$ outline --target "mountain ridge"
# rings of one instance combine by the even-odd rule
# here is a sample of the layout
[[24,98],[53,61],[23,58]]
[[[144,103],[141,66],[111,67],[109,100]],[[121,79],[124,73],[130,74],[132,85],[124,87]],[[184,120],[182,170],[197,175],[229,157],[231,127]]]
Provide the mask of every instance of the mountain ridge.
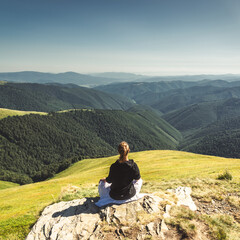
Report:
[[10,82],[0,85],[0,108],[7,108],[16,110],[35,111],[47,112],[54,111],[58,111],[67,109],[82,108],[114,109],[126,109],[134,105],[133,101],[125,97],[109,94],[99,91],[92,89],[82,87],[72,84],[63,85],[61,84],[50,84],[28,83],[8,83]]
[[13,181],[21,184],[25,184],[34,181],[42,181],[67,168],[71,164],[84,158],[95,157],[108,156],[116,153],[115,146],[124,139],[130,144],[132,151],[146,150],[151,149],[176,149],[182,135],[174,128],[154,113],[147,112],[126,112],[118,110],[74,110],[60,113],[51,113],[47,115],[41,115],[33,114],[21,116],[14,116],[0,120],[0,143],[1,147],[0,158],[0,171],[1,180]]
[[190,75],[168,76],[146,76],[137,74],[120,72],[91,73],[87,74],[83,74],[75,72],[70,71],[61,73],[53,73],[33,71],[21,71],[19,72],[0,72],[0,81],[26,82],[31,83],[47,83],[51,82],[64,83],[74,83],[82,86],[86,86],[91,87],[99,85],[112,83],[117,81],[121,82],[132,81],[156,82],[163,81],[174,81],[178,80],[185,81],[189,81],[212,80],[218,80],[220,79],[230,81],[240,81],[240,75],[234,74],[210,75]]

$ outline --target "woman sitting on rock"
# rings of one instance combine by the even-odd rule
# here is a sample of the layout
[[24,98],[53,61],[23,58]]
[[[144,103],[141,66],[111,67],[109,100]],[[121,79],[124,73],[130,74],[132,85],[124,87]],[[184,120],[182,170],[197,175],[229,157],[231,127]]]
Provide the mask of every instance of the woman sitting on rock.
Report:
[[111,165],[108,177],[100,180],[98,191],[99,189],[100,200],[105,198],[110,198],[114,200],[127,200],[129,199],[136,200],[140,197],[137,197],[140,191],[142,185],[142,181],[139,169],[136,163],[132,159],[128,159],[128,154],[130,150],[128,143],[124,142],[119,143],[118,150],[120,157],[116,162]]

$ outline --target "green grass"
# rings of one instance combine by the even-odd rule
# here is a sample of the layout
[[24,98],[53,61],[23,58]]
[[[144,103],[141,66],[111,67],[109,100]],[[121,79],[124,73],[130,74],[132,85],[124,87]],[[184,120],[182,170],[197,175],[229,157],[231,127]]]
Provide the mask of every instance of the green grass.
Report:
[[19,184],[14,183],[5,181],[0,181],[0,190],[9,188],[18,186]]
[[[71,167],[55,176],[54,178],[47,181],[4,189],[0,190],[0,239],[23,239],[31,226],[36,220],[41,210],[48,205],[61,199],[66,200],[71,199],[71,194],[68,193],[69,186],[78,186],[77,195],[78,198],[97,195],[97,187],[99,179],[107,176],[109,170],[109,166],[117,159],[117,155],[108,158],[86,159],[81,161],[71,166]],[[143,180],[149,185],[143,185],[143,191],[147,190],[152,183],[151,191],[155,191],[161,185],[167,187],[166,182],[177,181],[179,184],[192,178],[210,178],[215,180],[218,175],[227,168],[233,177],[231,184],[239,182],[240,176],[240,159],[229,159],[211,156],[200,155],[191,153],[166,150],[157,150],[153,151],[148,151],[132,153],[130,155],[137,163],[140,169]]]
[[20,116],[28,114],[38,114],[45,115],[48,113],[41,112],[31,111],[27,111],[13,110],[4,108],[0,108],[0,119],[7,118],[5,117],[12,116]]

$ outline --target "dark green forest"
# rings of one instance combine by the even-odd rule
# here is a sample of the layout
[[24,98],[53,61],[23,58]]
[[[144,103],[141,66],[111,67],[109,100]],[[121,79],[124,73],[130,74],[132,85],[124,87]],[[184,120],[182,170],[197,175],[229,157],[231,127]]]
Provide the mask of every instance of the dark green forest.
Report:
[[198,104],[194,104],[187,107],[181,108],[161,116],[173,126],[180,131],[185,135],[191,134],[198,130],[211,124],[217,121],[235,117],[240,116],[240,98],[230,98],[225,100],[213,101],[203,102]]
[[44,180],[65,169],[73,163],[85,158],[102,157],[117,154],[117,145],[124,140],[128,142],[132,151],[148,150],[153,149],[176,149],[181,137],[180,133],[157,115],[148,111],[127,112],[116,110],[74,110],[69,112],[57,113],[50,113],[44,116],[31,114],[23,116],[9,117],[5,118],[0,121],[0,179],[15,182],[22,184]]
[[127,96],[134,100],[137,104],[141,104],[150,106],[155,109],[165,114],[178,109],[195,104],[212,101],[224,100],[232,98],[240,98],[240,81],[229,82],[221,80],[203,80],[201,81],[192,82],[180,81],[171,81],[149,82],[141,82],[119,83],[100,86],[94,88],[109,93],[121,94],[119,95]]
[[[106,89],[115,94],[113,95],[92,89],[85,88],[72,84],[49,84],[9,83],[5,82],[0,85],[0,107],[21,110],[46,111],[49,115],[30,115],[11,117],[0,120],[0,179],[23,184],[44,180],[67,168],[73,163],[85,158],[95,158],[117,154],[117,144],[123,140],[129,142],[132,151],[138,151],[156,149],[175,149],[204,154],[226,157],[240,158],[239,144],[240,140],[240,82],[212,81],[186,82],[180,81],[168,82],[114,84],[98,87],[102,90]],[[73,109],[66,112],[55,112],[63,109]],[[139,106],[134,101],[145,104]],[[116,93],[122,94],[126,96],[120,96]],[[133,97],[131,101],[127,96]],[[83,110],[75,110],[79,108]]]
[[233,118],[225,119],[217,121],[205,127],[200,129],[193,134],[185,138],[180,147],[181,150],[198,153],[203,154],[218,156],[234,158],[240,158],[240,152],[239,148],[240,144],[240,117],[235,117]]
[[76,86],[78,85],[70,84],[65,85],[59,84],[47,84],[25,83],[6,83],[1,85],[0,86],[0,108],[7,108],[16,110],[37,111],[47,112],[64,110],[68,109],[85,108],[108,109],[118,109],[122,110],[127,109],[133,105],[133,101],[125,97],[119,96],[114,96],[110,94],[99,91],[92,89]]

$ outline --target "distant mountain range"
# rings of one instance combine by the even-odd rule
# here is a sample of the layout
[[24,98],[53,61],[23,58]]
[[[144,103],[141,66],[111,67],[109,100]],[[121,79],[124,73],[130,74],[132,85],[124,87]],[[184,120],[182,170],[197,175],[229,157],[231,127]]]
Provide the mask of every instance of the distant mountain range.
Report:
[[131,73],[122,73],[110,72],[104,73],[86,74],[82,74],[74,72],[56,73],[58,74],[51,73],[47,73],[31,71],[25,71],[21,72],[12,72],[0,73],[0,81],[5,81],[25,83],[53,83],[70,84],[68,83],[76,84],[80,86],[84,86],[91,87],[99,85],[108,84],[114,82],[119,82],[134,81],[140,79],[147,78],[147,76],[133,74]]
[[203,74],[199,75],[188,75],[170,76],[160,76],[148,77],[141,81],[153,82],[164,81],[193,81],[210,80],[218,80],[235,81],[239,81],[240,79],[240,74],[226,74],[214,75],[206,74]]
[[[183,138],[179,146],[179,150],[189,151],[198,153],[229,157],[240,157],[240,128],[237,124],[237,118],[240,123],[240,81],[231,82],[220,80],[204,80],[195,82],[179,81],[145,82],[135,82],[111,84],[97,87],[95,88],[109,93],[122,95],[131,98],[138,104],[147,105],[159,113],[168,122],[183,134]],[[237,127],[232,127],[237,125]]]
[[99,73],[89,74],[92,76],[102,77],[105,78],[116,79],[117,81],[121,81],[125,80],[128,81],[132,81],[136,80],[149,78],[149,76],[139,75],[131,73],[117,72],[107,72],[103,73]]
[[107,92],[109,93],[122,95],[128,97],[132,99],[138,104],[147,105],[164,113],[167,113],[174,110],[194,104],[208,101],[221,100],[232,98],[240,98],[240,81],[230,82],[225,81],[221,80],[207,80],[209,81],[203,80],[205,81],[192,82],[180,81],[160,82],[156,82],[146,83],[142,82],[136,83],[136,82],[112,84],[101,86],[96,87],[95,89]]
[[148,82],[171,81],[198,81],[206,79],[209,80],[219,80],[236,81],[240,81],[240,75],[227,74],[225,75],[200,75],[178,76],[160,76],[155,77],[133,74],[134,73],[114,72],[99,73],[89,74],[82,74],[74,72],[56,73],[58,74],[51,73],[47,73],[32,71],[23,71],[21,72],[10,72],[0,73],[0,81],[22,82],[27,83],[59,83],[66,84],[71,83],[76,84],[80,86],[94,87],[95,86],[102,85],[119,82],[127,82],[131,81],[140,82]]

